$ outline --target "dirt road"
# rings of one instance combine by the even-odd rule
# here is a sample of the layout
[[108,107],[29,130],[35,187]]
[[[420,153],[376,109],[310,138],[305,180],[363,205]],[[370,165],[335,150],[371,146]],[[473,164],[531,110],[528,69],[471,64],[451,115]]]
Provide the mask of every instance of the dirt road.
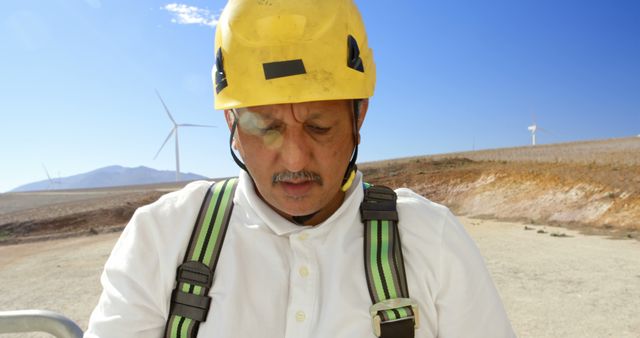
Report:
[[[543,226],[526,226],[532,230],[525,230],[523,224],[467,219],[461,219],[480,249],[501,295],[513,326],[519,337],[629,337],[640,338],[640,259],[640,242],[633,240],[615,240],[594,236],[587,236],[562,228]],[[571,237],[555,237],[565,235]]]
[[[66,239],[6,246],[0,246],[0,311],[24,309],[45,309],[62,313],[72,319],[84,329],[86,329],[90,313],[97,302],[101,289],[99,278],[103,266],[115,242],[119,236],[119,232],[110,234]],[[52,337],[46,334],[28,334],[4,335],[0,334],[0,337]]]
[[[565,229],[539,226],[528,226],[533,230],[525,230],[522,224],[461,218],[481,250],[503,299],[514,328],[519,337],[640,337],[640,242],[633,240],[612,240],[594,236],[585,236]],[[0,310],[36,308],[47,309],[64,313],[85,328],[91,311],[100,294],[99,274],[118,234],[101,235],[0,247]],[[0,337],[50,337],[42,334],[18,335],[0,335]],[[564,234],[571,237],[555,237]]]

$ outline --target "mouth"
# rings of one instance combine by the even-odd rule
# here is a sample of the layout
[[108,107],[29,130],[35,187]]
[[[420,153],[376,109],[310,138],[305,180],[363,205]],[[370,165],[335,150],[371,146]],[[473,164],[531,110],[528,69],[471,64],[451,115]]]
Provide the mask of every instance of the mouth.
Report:
[[274,185],[280,185],[286,195],[290,198],[299,199],[304,197],[309,194],[314,185],[322,186],[322,178],[316,173],[304,170],[296,172],[285,171],[274,174],[272,178],[272,182]]
[[303,180],[296,180],[294,181],[283,181],[278,183],[282,187],[286,194],[292,197],[302,197],[308,194],[313,187],[315,181]]

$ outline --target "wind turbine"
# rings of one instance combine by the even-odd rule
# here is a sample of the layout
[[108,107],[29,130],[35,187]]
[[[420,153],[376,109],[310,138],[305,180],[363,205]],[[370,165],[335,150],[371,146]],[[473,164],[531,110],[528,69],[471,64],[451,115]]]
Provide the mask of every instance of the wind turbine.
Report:
[[528,127],[528,129],[531,133],[532,137],[532,146],[535,146],[536,144],[536,136],[537,126],[534,122],[534,124]]
[[175,149],[176,171],[176,182],[180,181],[180,171],[179,152],[179,148],[178,133],[179,127],[198,127],[215,128],[215,126],[208,125],[188,124],[180,124],[175,121],[170,112],[164,101],[157,90],[155,91],[163,106],[169,118],[173,124],[173,128],[171,130],[160,148],[154,157],[154,161],[156,159],[163,148],[172,136],[173,134],[175,137]]
[[539,130],[543,131],[547,133],[551,134],[550,132],[540,127],[539,128],[537,124],[535,121],[535,115],[534,113],[532,117],[533,119],[533,124],[529,126],[528,125],[528,129],[531,133],[532,137],[532,146],[535,146],[536,144],[536,132]]
[[47,190],[51,190],[51,189],[53,186],[55,191],[56,190],[55,187],[56,184],[61,184],[61,183],[60,179],[56,180],[51,177],[44,163],[41,163],[44,170],[46,174],[49,184]]

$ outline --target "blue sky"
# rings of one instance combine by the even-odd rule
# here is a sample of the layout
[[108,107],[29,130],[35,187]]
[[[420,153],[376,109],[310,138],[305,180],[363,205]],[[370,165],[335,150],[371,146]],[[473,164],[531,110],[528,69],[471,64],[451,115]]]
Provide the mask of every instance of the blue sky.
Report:
[[[552,134],[538,134],[539,144],[640,135],[640,2],[631,0],[601,1],[588,0],[386,1],[357,1],[362,11],[377,64],[378,82],[363,131],[360,157],[362,161],[469,150],[527,145],[531,141],[527,128],[535,114],[536,122]],[[144,166],[167,170],[175,169],[173,143],[168,144],[155,161],[153,157],[172,126],[153,90],[158,89],[178,122],[217,125],[216,129],[192,128],[180,131],[181,170],[213,177],[235,175],[239,171],[228,154],[228,134],[221,111],[214,111],[210,73],[213,62],[213,27],[225,1],[194,1],[4,0],[0,18],[0,186],[1,192],[29,182],[46,179],[43,163],[52,176],[67,176],[109,165]]]

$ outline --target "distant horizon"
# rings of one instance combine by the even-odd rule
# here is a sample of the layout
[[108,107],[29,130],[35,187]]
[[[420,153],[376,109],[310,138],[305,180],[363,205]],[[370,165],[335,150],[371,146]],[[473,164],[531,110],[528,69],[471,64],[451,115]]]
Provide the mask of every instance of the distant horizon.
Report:
[[189,172],[180,172],[180,181],[171,180],[175,177],[176,172],[171,170],[158,170],[147,166],[125,167],[117,164],[98,168],[85,172],[63,177],[55,177],[28,183],[16,187],[6,192],[52,191],[86,189],[92,189],[106,187],[155,184],[169,182],[180,182],[191,181],[199,179],[209,179],[209,177]]
[[[527,126],[534,124],[549,131],[536,134],[538,145],[637,136],[640,130],[640,1],[624,0],[609,2],[560,1],[418,2],[400,1],[392,3],[354,0],[361,10],[376,64],[377,83],[361,133],[359,162],[459,152],[525,146],[532,142]],[[155,92],[159,92],[177,122],[214,126],[218,128],[189,128],[180,131],[180,170],[212,177],[233,176],[240,171],[229,155],[229,132],[222,112],[213,109],[212,75],[214,30],[226,0],[192,0],[181,3],[149,1],[113,2],[98,0],[28,2],[8,0],[0,14],[0,36],[4,51],[0,68],[0,123],[4,128],[0,134],[2,166],[0,173],[0,192],[31,182],[47,179],[43,164],[51,176],[68,176],[117,163],[127,167],[145,166],[162,170],[175,170],[174,143],[170,140],[154,161],[154,156],[173,126]]]
[[[363,165],[374,164],[378,162],[382,162],[399,160],[399,161],[417,158],[428,157],[440,157],[449,155],[464,154],[478,152],[487,152],[514,149],[535,149],[530,144],[523,146],[482,149],[445,153],[440,153],[417,155],[384,159],[369,161],[358,161],[358,164]],[[144,168],[166,173],[175,174],[175,170],[168,169],[164,170],[154,168],[143,165],[132,167],[128,167],[117,164],[113,164],[84,172],[72,174],[64,177],[56,177],[51,180],[68,178],[74,176],[87,174],[95,171],[102,170],[107,168],[116,167],[128,169]],[[640,144],[640,135],[625,137],[618,137],[602,139],[571,141],[539,145],[535,146],[539,148],[562,145],[584,143],[603,142],[627,139],[633,139],[637,138]],[[115,186],[88,188],[89,189],[99,189],[103,188],[107,189],[113,187],[123,187],[143,185],[166,184],[178,184],[194,180],[182,180],[180,181],[167,181],[155,183],[143,183],[120,186],[120,185]],[[207,179],[213,179],[237,176],[237,174],[233,175],[212,177],[192,172],[184,172],[180,171],[181,175],[192,175],[201,176]],[[38,183],[46,183],[47,179],[32,182],[28,182],[2,192],[0,194],[6,193],[19,192],[14,190],[26,185]],[[37,190],[40,191],[62,191],[70,189],[50,189],[51,190]],[[71,189],[72,190],[84,190],[83,189]],[[238,173],[240,172],[240,168],[238,168]]]

